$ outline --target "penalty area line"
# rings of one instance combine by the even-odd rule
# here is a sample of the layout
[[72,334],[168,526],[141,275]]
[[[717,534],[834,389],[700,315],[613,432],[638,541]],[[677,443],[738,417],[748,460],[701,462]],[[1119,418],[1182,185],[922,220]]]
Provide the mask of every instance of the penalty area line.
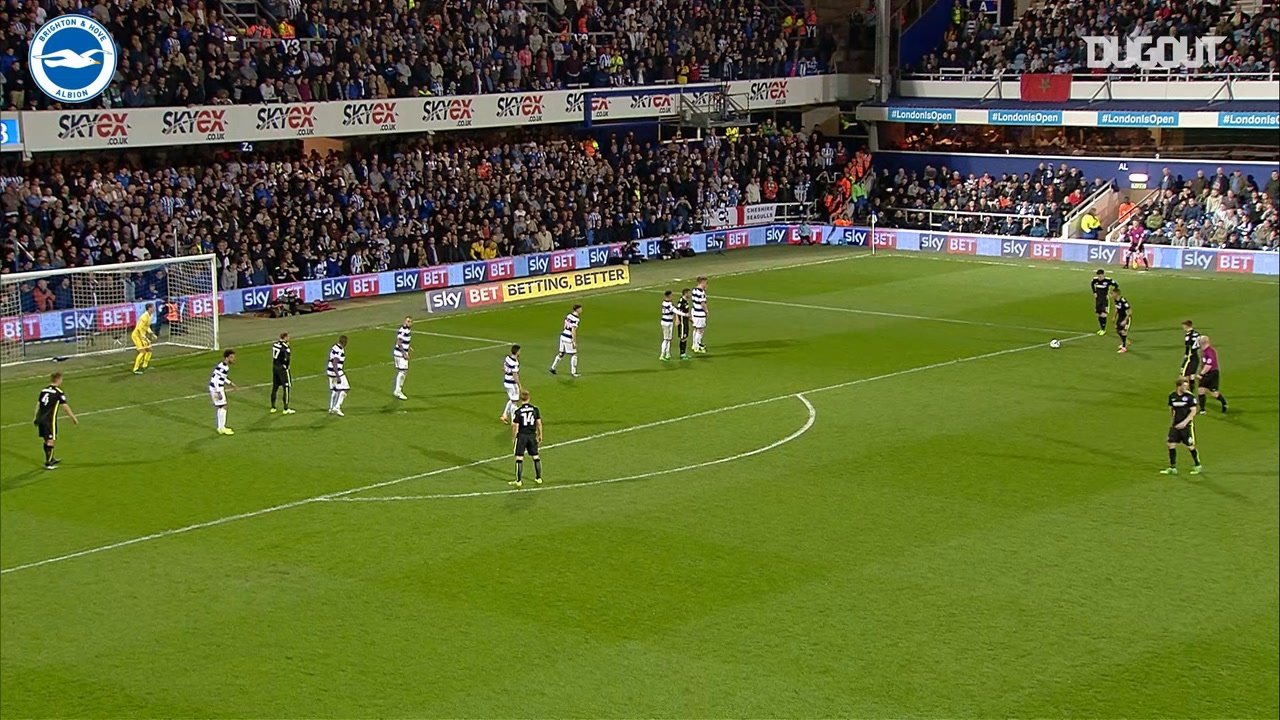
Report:
[[[504,453],[496,456],[317,496],[298,500],[189,525],[1,569],[0,576],[32,569],[218,526],[320,502],[325,502],[403,483],[507,459],[511,454]],[[544,449],[568,446],[739,409],[767,404],[799,395],[809,396],[815,393],[837,390],[967,363],[1024,352],[1045,347],[1044,342],[942,361],[781,395],[702,411],[585,436],[548,445]],[[1062,339],[1064,343],[1094,336],[1091,332]]]
[[507,495],[525,493],[578,489],[631,481],[649,479],[733,462],[765,453],[794,441],[809,431],[816,422],[817,410],[802,392],[789,396],[800,400],[807,410],[808,416],[803,426],[786,437],[759,448],[725,457],[679,467],[625,476],[590,481],[551,485],[536,485],[526,489],[513,488],[504,490],[419,495],[356,497],[347,496],[326,498],[324,502],[380,502],[457,499]]

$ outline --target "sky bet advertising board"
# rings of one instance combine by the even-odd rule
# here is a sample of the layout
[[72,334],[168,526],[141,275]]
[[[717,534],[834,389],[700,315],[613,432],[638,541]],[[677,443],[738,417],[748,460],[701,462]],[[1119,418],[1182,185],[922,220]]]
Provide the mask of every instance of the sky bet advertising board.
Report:
[[[233,314],[261,311],[285,294],[296,293],[304,302],[340,300],[446,289],[468,289],[470,293],[450,295],[428,294],[439,299],[434,311],[447,311],[626,284],[631,280],[626,267],[607,264],[622,249],[617,245],[604,245],[508,258],[225,291],[219,294],[218,313]],[[1123,245],[1092,241],[932,232],[878,228],[811,225],[811,234],[823,244],[947,255],[1081,263],[1097,266],[1121,266]],[[140,313],[142,302],[88,309],[55,311],[0,318],[0,335],[6,341],[74,338],[76,334],[131,327]],[[1280,276],[1280,256],[1277,252],[1150,246],[1146,248],[1152,267],[1165,270]],[[690,234],[671,238],[677,247],[687,247],[698,253],[730,251],[769,244],[792,244],[799,236],[798,225],[774,225]],[[181,317],[207,317],[215,311],[208,297],[178,298]],[[638,241],[643,256],[658,257],[660,237]]]

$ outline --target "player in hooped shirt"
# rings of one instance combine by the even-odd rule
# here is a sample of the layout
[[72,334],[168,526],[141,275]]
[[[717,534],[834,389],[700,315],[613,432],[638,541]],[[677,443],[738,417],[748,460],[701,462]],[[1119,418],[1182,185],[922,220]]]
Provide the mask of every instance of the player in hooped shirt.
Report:
[[392,354],[396,373],[393,396],[401,400],[409,399],[402,392],[404,381],[408,370],[411,351],[412,330],[413,318],[406,315],[401,326],[398,328]]
[[1220,402],[1222,412],[1226,413],[1228,409],[1227,399],[1220,391],[1220,370],[1217,350],[1212,346],[1210,338],[1205,335],[1199,335],[1197,343],[1200,353],[1199,373],[1197,377],[1198,383],[1198,405],[1200,415],[1206,412],[1206,396],[1211,395]]
[[692,291],[693,308],[691,313],[693,330],[692,343],[692,352],[697,353],[705,353],[704,337],[708,313],[706,288],[708,279],[705,275],[697,278],[696,284]]
[[500,419],[504,424],[508,423],[520,399],[519,356],[521,345],[512,345],[509,354],[504,358],[503,369],[503,388],[508,398]]
[[557,368],[561,359],[566,355],[570,355],[570,372],[572,377],[578,377],[577,366],[578,361],[577,346],[577,334],[583,305],[574,304],[570,313],[565,316],[561,333],[559,339],[559,348],[548,371],[555,376]]
[[223,360],[216,365],[211,373],[209,384],[209,391],[212,402],[215,408],[216,424],[217,433],[221,435],[233,435],[234,431],[226,426],[227,414],[227,400],[226,393],[229,388],[234,388],[235,384],[229,380],[230,366],[235,363],[236,356],[234,350],[229,349],[223,352]]
[[662,340],[659,359],[664,362],[670,361],[671,346],[673,337],[676,317],[687,318],[688,314],[676,307],[672,300],[673,292],[668,290],[663,293],[660,324],[662,332]]
[[339,416],[344,416],[342,405],[349,390],[349,385],[345,371],[345,348],[348,342],[347,336],[342,335],[330,349],[326,366],[326,375],[329,381],[330,392],[329,413]]

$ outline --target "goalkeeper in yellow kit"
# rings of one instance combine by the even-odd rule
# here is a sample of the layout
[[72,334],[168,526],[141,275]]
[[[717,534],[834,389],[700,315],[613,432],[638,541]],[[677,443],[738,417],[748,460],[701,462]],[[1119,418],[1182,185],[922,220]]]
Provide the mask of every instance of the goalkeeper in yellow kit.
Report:
[[152,323],[155,307],[153,303],[147,303],[131,334],[131,339],[137,352],[133,366],[133,374],[142,374],[144,370],[148,368],[152,357],[152,347],[151,343],[157,336],[152,329]]

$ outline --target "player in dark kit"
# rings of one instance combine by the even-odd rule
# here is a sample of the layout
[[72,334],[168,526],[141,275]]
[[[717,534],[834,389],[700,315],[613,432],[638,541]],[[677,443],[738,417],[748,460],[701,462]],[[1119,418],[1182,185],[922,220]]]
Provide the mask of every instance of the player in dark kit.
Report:
[[1144,234],[1131,239],[1128,249],[1124,252],[1123,261],[1125,268],[1131,268],[1136,269],[1139,261],[1143,266],[1146,270],[1150,270],[1151,268],[1145,245],[1146,238]]
[[1132,317],[1132,309],[1130,303],[1121,294],[1118,285],[1112,284],[1110,291],[1110,295],[1115,307],[1116,315],[1116,330],[1121,342],[1117,352],[1122,353],[1128,353],[1129,334]]
[[74,424],[78,424],[78,420],[70,407],[66,396],[61,387],[63,376],[62,372],[56,372],[51,375],[49,385],[40,391],[35,412],[34,423],[43,442],[44,468],[52,471],[61,461],[54,457],[54,449],[57,433],[57,420],[60,411],[64,411]]
[[289,344],[289,334],[285,332],[280,334],[279,339],[272,344],[272,374],[271,405],[270,412],[275,414],[278,391],[283,391],[283,414],[293,414],[297,412],[290,407],[291,379],[290,369],[291,357],[291,348]]
[[539,409],[529,402],[530,396],[528,391],[522,390],[519,396],[521,403],[512,414],[512,429],[516,469],[516,479],[507,483],[519,489],[523,484],[523,464],[526,453],[533,458],[535,471],[535,481],[538,485],[543,483],[539,451],[539,446],[542,441],[542,423]]
[[1190,379],[1192,383],[1192,390],[1195,390],[1195,379],[1198,373],[1199,365],[1199,359],[1198,346],[1200,335],[1194,328],[1193,321],[1189,319],[1182,322],[1182,328],[1184,332],[1184,355],[1180,370],[1182,376]]
[[678,320],[677,324],[679,343],[680,359],[689,360],[688,346],[692,331],[692,306],[691,289],[685,288],[676,304]]
[[1106,270],[1098,269],[1090,283],[1090,287],[1094,297],[1095,310],[1098,320],[1099,328],[1097,335],[1105,335],[1108,315],[1108,294],[1111,288],[1119,286],[1111,279],[1106,277]]
[[1194,420],[1198,412],[1195,396],[1190,392],[1190,380],[1181,376],[1176,382],[1175,391],[1169,394],[1168,402],[1171,412],[1171,425],[1167,438],[1167,444],[1169,459],[1169,467],[1160,472],[1166,475],[1177,475],[1177,445],[1182,444],[1188,447],[1194,465],[1191,474],[1198,475],[1203,472],[1195,442]]
[[1201,335],[1197,341],[1201,359],[1198,388],[1199,413],[1204,414],[1206,410],[1206,396],[1211,395],[1220,401],[1222,413],[1226,413],[1228,409],[1226,397],[1220,392],[1220,369],[1218,355],[1208,336]]

